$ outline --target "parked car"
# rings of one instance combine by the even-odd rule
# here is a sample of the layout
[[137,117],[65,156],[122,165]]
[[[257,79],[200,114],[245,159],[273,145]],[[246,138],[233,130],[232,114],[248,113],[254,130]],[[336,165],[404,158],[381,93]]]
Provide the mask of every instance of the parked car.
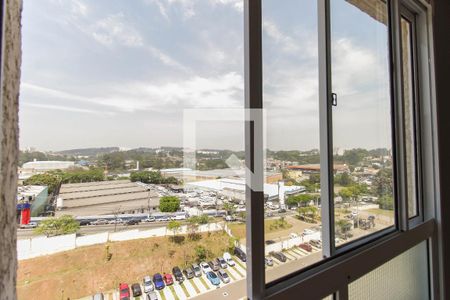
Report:
[[304,235],[310,235],[316,233],[316,231],[309,229],[304,229],[303,232]]
[[[183,272],[186,278],[188,279],[192,279],[195,275],[195,273],[192,267],[187,267],[187,268],[183,270]],[[200,275],[201,277],[201,273],[200,271]]]
[[87,220],[80,220],[79,223],[80,226],[86,226],[91,225],[91,221]]
[[211,261],[207,262],[213,271],[217,271],[221,268],[220,267],[219,263],[215,260]]
[[165,273],[163,277],[164,281],[167,286],[172,285],[174,283],[172,275],[169,273]]
[[287,257],[281,252],[273,252],[270,254],[278,260],[282,262],[286,262],[287,261]]
[[197,264],[192,264],[192,268],[194,272],[194,276],[196,277],[200,277],[202,274],[200,266]]
[[165,216],[158,218],[157,221],[164,222],[168,222],[169,221],[169,217]]
[[108,224],[108,220],[104,219],[98,219],[96,220],[92,222],[91,221],[91,225],[104,225]]
[[157,290],[162,290],[165,286],[163,278],[161,274],[160,273],[156,273],[153,277],[153,282]]
[[220,280],[217,275],[213,272],[212,271],[208,271],[206,274],[207,279],[214,285],[218,285],[220,284]]
[[128,225],[135,225],[139,224],[139,220],[135,219],[132,219],[128,220],[123,224]]
[[229,266],[235,266],[235,263],[230,254],[231,253],[225,252],[223,255],[224,260],[226,261]]
[[272,240],[266,240],[265,243],[267,245],[273,244],[276,242]]
[[230,222],[236,221],[236,218],[234,216],[228,215],[225,217],[225,221]]
[[143,279],[143,284],[144,292],[147,293],[154,290],[154,285],[150,277],[151,276],[145,276]]
[[289,235],[291,239],[299,237],[298,236],[298,234],[296,233],[290,233]]
[[216,260],[220,267],[220,268],[224,269],[228,267],[227,263],[226,262],[222,257],[218,257]]
[[180,283],[184,281],[184,277],[182,273],[180,268],[177,266],[172,269],[173,276],[174,274],[175,280],[176,280]]
[[119,286],[119,290],[120,300],[128,300],[130,296],[130,292],[128,284],[124,283],[120,283]]
[[152,291],[148,293],[147,296],[147,300],[158,300],[158,297],[156,292]]
[[22,229],[31,228],[35,228],[39,225],[35,222],[30,222],[27,224],[21,224],[20,227]]
[[131,288],[133,296],[134,297],[138,297],[142,295],[142,291],[140,285],[141,284],[135,283],[133,284],[132,284]]
[[122,224],[124,221],[120,218],[116,219],[115,219],[108,222],[110,224]]
[[234,252],[234,253],[241,261],[246,262],[246,255],[243,250],[237,247],[235,247]]
[[265,264],[268,266],[273,266],[273,260],[269,257],[266,256],[265,259]]
[[312,252],[312,246],[310,244],[306,243],[300,243],[302,244],[298,245],[298,247],[308,252]]
[[322,248],[322,244],[320,240],[314,239],[310,240],[309,243],[313,246],[317,248]]
[[230,278],[228,274],[223,270],[219,270],[217,273],[218,277],[222,280],[223,284],[224,282],[225,284],[230,282]]
[[212,271],[212,270],[209,264],[205,262],[202,262],[201,264],[200,262],[200,266],[204,274],[206,274],[208,272]]
[[101,293],[96,293],[92,298],[92,300],[104,300],[104,295]]
[[156,218],[152,216],[148,217],[142,220],[142,222],[155,222],[156,220]]

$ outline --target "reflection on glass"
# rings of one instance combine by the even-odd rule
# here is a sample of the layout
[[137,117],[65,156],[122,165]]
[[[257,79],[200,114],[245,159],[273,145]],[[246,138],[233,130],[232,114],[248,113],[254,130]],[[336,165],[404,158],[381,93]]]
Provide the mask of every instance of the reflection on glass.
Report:
[[266,139],[267,148],[265,178],[266,182],[265,223],[266,281],[268,282],[301,269],[322,259],[321,249],[320,192],[319,117],[318,93],[317,22],[317,2],[306,0],[295,0],[287,1],[265,0],[263,4],[263,49],[264,105],[267,118],[266,123],[267,132]]
[[355,1],[335,0],[331,2],[332,91],[337,95],[337,106],[332,106],[333,120],[333,135],[335,223],[336,245],[338,246],[391,226],[395,223],[393,193],[390,96],[388,53],[387,7],[385,1],[377,0],[364,1],[368,6]]
[[410,21],[402,17],[401,22],[402,57],[403,96],[405,136],[406,168],[408,211],[408,216],[412,217],[418,214],[417,205],[417,200],[418,202],[416,191],[417,187],[416,182],[416,176],[417,172],[416,167],[416,147],[415,120],[414,89],[414,85],[412,57],[412,25]]

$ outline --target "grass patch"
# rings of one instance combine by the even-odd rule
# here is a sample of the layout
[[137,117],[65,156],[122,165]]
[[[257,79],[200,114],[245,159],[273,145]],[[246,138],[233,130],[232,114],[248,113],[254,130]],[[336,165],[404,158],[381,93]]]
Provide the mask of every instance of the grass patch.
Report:
[[234,260],[236,264],[237,264],[245,270],[246,270],[246,266],[238,260],[240,259],[236,257],[234,257]]
[[169,287],[175,299],[176,300],[180,300],[177,294],[176,293],[174,288],[173,285],[170,285]]
[[[293,227],[293,224],[286,219],[285,218],[284,222],[280,222],[280,219],[266,219],[264,222],[264,230],[265,234],[285,230]],[[246,227],[244,223],[234,223],[226,225],[228,226],[228,227],[231,231],[233,235],[234,236],[239,239],[245,239],[246,237]]]
[[210,286],[208,285],[203,277],[199,277],[200,280],[205,287],[209,290],[210,288]]
[[162,291],[161,289],[159,293],[162,299],[162,300],[166,300],[165,293],[164,295],[163,289]]
[[200,292],[200,290],[197,286],[194,280],[191,280],[190,282],[193,287],[195,290],[198,295]]
[[191,296],[188,291],[185,285],[184,286],[184,282],[181,284],[180,285],[183,290],[185,294],[188,298]]
[[[197,254],[195,250],[196,246],[201,246],[208,250],[208,256],[215,257],[221,256],[227,249],[230,237],[224,232],[201,233],[199,241],[191,241],[188,237],[180,244],[173,243],[166,237],[157,237],[108,243],[109,251],[112,255],[111,260],[105,261],[105,244],[89,246],[45,256],[19,261],[17,288],[18,299],[28,299],[61,300],[61,293],[54,292],[64,290],[64,298],[76,299],[92,295],[99,291],[108,291],[116,289],[120,282],[140,282],[143,276],[158,273],[171,272],[173,266],[179,265],[182,269],[186,264],[190,264],[196,260]],[[139,260],[139,264],[134,263]]]
[[[231,278],[232,280],[233,278],[233,281],[237,280],[233,274],[229,271],[227,273]],[[227,268],[232,268],[230,267],[229,267]]]

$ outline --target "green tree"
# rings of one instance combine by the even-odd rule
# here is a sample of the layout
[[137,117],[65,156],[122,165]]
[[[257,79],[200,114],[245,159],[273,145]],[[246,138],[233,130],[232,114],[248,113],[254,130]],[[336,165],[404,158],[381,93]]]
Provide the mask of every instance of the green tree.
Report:
[[286,204],[289,206],[306,206],[311,202],[309,201],[314,200],[314,196],[310,194],[298,194],[300,195],[290,196],[286,199]]
[[160,198],[160,201],[159,208],[161,212],[176,212],[180,207],[180,201],[178,197],[174,196],[164,196]]
[[394,208],[394,202],[393,197],[388,195],[381,196],[378,200],[379,207],[382,209],[389,210],[393,210]]
[[40,234],[44,234],[47,236],[51,236],[67,234],[76,233],[79,229],[80,225],[78,221],[76,221],[72,216],[64,215],[58,218],[50,218],[40,222],[39,226],[35,229],[35,233]]
[[46,173],[42,174],[37,174],[32,176],[24,181],[24,185],[37,185],[48,186],[48,191],[49,193],[53,193],[59,186],[61,182],[61,180],[60,176],[53,174],[49,173]]
[[388,196],[392,196],[393,194],[393,186],[392,169],[388,168],[383,168],[385,169],[380,169],[376,175],[375,176],[372,184],[374,193],[379,197]]
[[194,240],[198,238],[199,237],[197,233],[199,226],[199,217],[197,216],[192,216],[187,220],[188,224],[189,238],[192,240]]
[[168,223],[167,228],[168,230],[172,231],[173,235],[173,241],[175,241],[175,238],[177,234],[181,229],[181,223],[177,221],[173,220]]
[[350,231],[351,230],[353,225],[352,224],[350,221],[344,219],[340,219],[336,221],[336,228],[339,233],[346,235],[348,231]]
[[308,221],[315,222],[318,218],[318,211],[317,207],[313,206],[307,206],[305,207],[301,207],[297,209],[298,217],[299,219]]
[[348,172],[344,172],[344,173],[336,175],[335,178],[335,182],[340,185],[343,186],[349,186],[353,184],[354,183],[351,177]]
[[368,150],[359,148],[355,148],[357,149],[345,150],[341,158],[342,160],[350,165],[358,165],[363,159],[369,155],[369,154]]
[[227,215],[232,215],[236,210],[236,209],[233,203],[227,202],[226,201],[223,205],[223,209],[226,211]]

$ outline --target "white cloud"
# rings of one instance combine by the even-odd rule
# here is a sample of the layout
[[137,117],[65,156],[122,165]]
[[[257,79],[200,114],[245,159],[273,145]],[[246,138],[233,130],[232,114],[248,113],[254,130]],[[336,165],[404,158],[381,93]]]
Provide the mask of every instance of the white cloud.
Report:
[[91,27],[92,37],[98,42],[106,46],[110,46],[114,44],[118,44],[131,47],[138,47],[143,45],[143,39],[141,35],[131,26],[126,23],[123,13],[119,13],[114,15],[109,15],[109,16],[94,23]]
[[210,78],[195,76],[185,80],[164,83],[164,84],[140,82],[124,84],[120,86],[115,85],[102,87],[100,90],[101,95],[96,95],[91,97],[50,88],[35,85],[27,83],[21,85],[22,93],[25,93],[46,99],[49,101],[64,101],[69,102],[73,105],[78,101],[80,109],[85,109],[86,106],[93,105],[107,107],[118,111],[130,113],[140,111],[156,111],[165,112],[178,109],[191,108],[243,107],[243,77],[233,72]]
[[101,115],[114,115],[114,113],[110,112],[99,111],[87,109],[68,106],[55,105],[49,104],[42,104],[28,103],[24,103],[23,106],[27,106],[30,107],[47,109],[64,111],[78,113],[83,113]]

